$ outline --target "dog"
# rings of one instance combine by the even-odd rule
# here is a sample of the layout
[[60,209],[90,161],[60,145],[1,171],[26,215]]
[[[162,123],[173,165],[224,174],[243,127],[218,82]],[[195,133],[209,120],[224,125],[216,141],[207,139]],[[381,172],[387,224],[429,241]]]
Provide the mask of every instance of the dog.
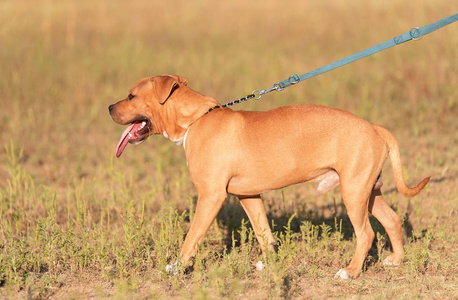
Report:
[[318,192],[325,193],[340,184],[343,201],[354,229],[357,241],[355,253],[349,265],[336,273],[335,278],[348,279],[358,277],[375,235],[369,221],[369,213],[379,220],[389,235],[393,251],[383,262],[388,265],[399,265],[404,255],[400,218],[385,201],[380,190],[382,183],[380,176],[383,165],[389,155],[398,192],[407,197],[412,197],[418,194],[429,181],[430,177],[425,178],[415,187],[409,188],[404,181],[400,153],[397,141],[389,131],[382,127],[362,119],[346,111],[335,108],[311,104],[286,106],[263,112],[247,111],[235,111],[221,106],[216,99],[200,94],[187,86],[189,80],[180,76],[165,75],[141,79],[131,88],[127,98],[109,106],[109,112],[115,123],[129,125],[122,135],[116,149],[116,157],[120,156],[128,144],[139,144],[153,134],[162,135],[184,148],[190,176],[198,192],[198,199],[194,218],[180,253],[181,262],[185,264],[196,254],[198,245],[215,219],[229,193],[237,196],[248,217],[263,251],[274,251],[275,240],[271,232],[262,200],[260,195],[266,192],[299,183],[318,181]]

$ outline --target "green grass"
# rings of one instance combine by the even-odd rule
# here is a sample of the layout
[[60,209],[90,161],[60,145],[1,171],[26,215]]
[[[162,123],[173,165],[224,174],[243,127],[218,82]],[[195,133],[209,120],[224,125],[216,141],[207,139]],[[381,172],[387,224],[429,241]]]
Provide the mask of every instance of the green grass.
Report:
[[[318,103],[346,109],[393,132],[401,147],[406,177],[411,185],[431,174],[432,181],[419,196],[408,200],[395,191],[391,169],[387,163],[383,173],[385,198],[403,219],[406,256],[401,267],[384,267],[381,262],[390,252],[389,240],[383,228],[375,219],[371,219],[377,238],[370,252],[361,279],[350,281],[334,280],[333,275],[351,260],[355,247],[355,238],[338,190],[319,196],[313,184],[299,185],[268,193],[263,197],[278,245],[277,252],[263,257],[246,216],[237,199],[229,197],[200,248],[192,268],[173,276],[165,274],[165,265],[175,262],[193,216],[197,194],[189,177],[183,150],[161,137],[153,137],[139,147],[129,146],[120,159],[114,159],[114,148],[123,129],[109,118],[107,106],[126,96],[128,89],[141,78],[161,74],[179,74],[190,79],[190,87],[224,102],[242,97],[254,90],[267,88],[295,73],[301,74],[401,34],[415,26],[423,26],[456,12],[458,5],[445,0],[406,2],[393,1],[294,1],[286,4],[271,0],[260,2],[233,1],[217,5],[207,0],[194,2],[174,1],[39,1],[3,1],[0,5],[0,64],[3,68],[0,81],[0,296],[10,298],[191,298],[203,299],[274,298],[458,298],[458,223],[458,135],[458,97],[457,24],[452,25],[426,36],[420,41],[407,43],[304,82],[282,92],[265,95],[260,101],[249,101],[233,109],[265,110],[287,104]],[[253,264],[262,259],[268,267],[259,273]]]

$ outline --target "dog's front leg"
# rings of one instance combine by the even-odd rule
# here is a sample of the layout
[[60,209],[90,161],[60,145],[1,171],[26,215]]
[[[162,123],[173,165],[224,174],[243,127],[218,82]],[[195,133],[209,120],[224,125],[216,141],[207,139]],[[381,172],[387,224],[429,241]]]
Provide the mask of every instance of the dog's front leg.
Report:
[[186,264],[191,257],[195,256],[198,246],[215,219],[223,204],[227,196],[226,190],[223,190],[219,192],[214,192],[206,191],[198,194],[199,196],[193,221],[185,239],[180,255],[182,263]]

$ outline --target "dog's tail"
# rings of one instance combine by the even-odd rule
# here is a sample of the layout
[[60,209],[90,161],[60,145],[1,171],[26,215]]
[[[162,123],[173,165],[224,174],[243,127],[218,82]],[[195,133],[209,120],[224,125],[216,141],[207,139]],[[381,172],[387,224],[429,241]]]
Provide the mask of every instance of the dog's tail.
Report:
[[389,149],[389,155],[391,162],[393,172],[396,183],[396,187],[401,194],[407,197],[413,197],[419,193],[425,186],[429,182],[430,176],[424,179],[416,186],[412,188],[408,187],[405,182],[402,171],[402,164],[400,152],[398,144],[394,137],[389,131],[382,127],[374,123],[375,130],[385,139]]

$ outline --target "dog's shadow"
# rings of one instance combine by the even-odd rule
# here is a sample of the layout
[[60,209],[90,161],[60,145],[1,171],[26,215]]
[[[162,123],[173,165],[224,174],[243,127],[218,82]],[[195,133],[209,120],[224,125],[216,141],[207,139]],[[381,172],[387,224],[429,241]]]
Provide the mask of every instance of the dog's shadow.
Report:
[[[331,228],[330,234],[340,230],[344,240],[349,240],[354,239],[354,230],[349,218],[344,204],[338,193],[324,199],[319,206],[312,209],[301,208],[297,210],[280,208],[281,205],[273,205],[271,201],[265,201],[267,216],[270,224],[276,224],[273,229],[271,225],[272,232],[285,232],[290,220],[289,229],[294,233],[301,233],[301,226],[304,221],[309,221],[314,225],[319,227],[324,224]],[[242,225],[242,220],[248,221],[248,217],[236,197],[229,195],[217,218],[217,222],[222,232],[224,232],[225,244],[229,253],[232,249],[232,246],[238,247],[240,244],[240,236],[239,232]],[[378,241],[377,236],[385,236],[384,249],[392,250],[389,239],[384,228],[376,218],[370,215],[370,220],[375,236],[374,242],[369,254],[378,259],[376,246]],[[403,231],[408,239],[413,238],[414,228],[409,218],[413,208],[408,208],[406,213],[400,216],[403,221]],[[444,181],[450,180],[458,177],[458,172],[453,174],[430,180],[430,184],[438,184]],[[393,193],[397,191],[396,186],[383,191],[385,195]],[[398,211],[398,207],[391,205],[391,207],[394,211]],[[322,236],[321,228],[318,233],[318,239]],[[421,239],[423,236],[415,237]],[[297,214],[292,219],[293,214]],[[235,240],[233,244],[233,236]]]
[[[271,210],[266,206],[268,220],[274,233],[284,233],[287,229],[294,233],[301,233],[301,226],[303,222],[308,221],[317,226],[318,232],[318,239],[321,239],[323,233],[322,229],[325,225],[332,230],[326,234],[332,234],[339,230],[342,234],[342,239],[347,241],[354,239],[354,230],[346,211],[345,206],[340,198],[337,202],[335,199],[325,203],[317,209],[300,209],[300,211],[293,211],[283,210],[276,208]],[[236,197],[229,196],[217,217],[217,223],[224,235],[224,241],[228,254],[232,251],[232,247],[239,247],[241,243],[240,231],[243,223],[247,221],[248,217]],[[385,240],[382,245],[385,250],[392,250],[390,242],[382,225],[372,216],[370,216],[370,222],[376,236],[369,254],[373,259],[366,261],[366,268],[374,262],[378,261],[377,241],[377,236],[386,236]],[[407,214],[404,220],[403,226],[407,236],[411,238],[413,229]],[[395,211],[397,207],[392,207]],[[273,229],[272,224],[275,224]],[[295,214],[294,218],[291,217]]]
[[[270,224],[275,224],[275,228],[271,228],[273,232],[285,232],[289,221],[289,230],[295,233],[301,233],[301,226],[304,221],[308,221],[317,226],[325,224],[331,228],[331,234],[339,230],[341,231],[343,240],[350,240],[354,239],[354,231],[341,198],[337,202],[335,198],[333,200],[325,200],[319,209],[301,209],[297,211],[285,209],[283,210],[276,207],[271,211],[270,203],[265,203],[268,217]],[[223,235],[227,253],[230,253],[234,247],[239,247],[241,243],[240,231],[244,219],[246,224],[248,217],[242,207],[237,198],[233,196],[229,196],[219,213],[217,217],[217,223]],[[364,267],[367,268],[379,260],[377,248],[377,236],[385,236],[385,242],[382,249],[392,251],[390,242],[383,227],[376,218],[370,215],[370,222],[375,234],[375,238],[369,254],[374,259],[367,259]],[[414,229],[412,224],[409,219],[411,211],[409,208],[405,215],[400,216],[403,220],[403,230],[408,239],[413,238],[413,233]],[[458,177],[458,173],[430,180],[430,184],[437,184]],[[394,193],[397,189],[394,187],[385,191],[384,194]],[[194,208],[197,202],[197,195],[192,199]],[[423,234],[415,239],[422,239],[425,233],[424,229]],[[318,233],[318,240],[322,235],[321,229]],[[390,206],[394,211],[398,210],[396,206]],[[295,218],[290,218],[295,214]],[[336,228],[337,223],[340,228]],[[251,228],[251,224],[247,225]]]

